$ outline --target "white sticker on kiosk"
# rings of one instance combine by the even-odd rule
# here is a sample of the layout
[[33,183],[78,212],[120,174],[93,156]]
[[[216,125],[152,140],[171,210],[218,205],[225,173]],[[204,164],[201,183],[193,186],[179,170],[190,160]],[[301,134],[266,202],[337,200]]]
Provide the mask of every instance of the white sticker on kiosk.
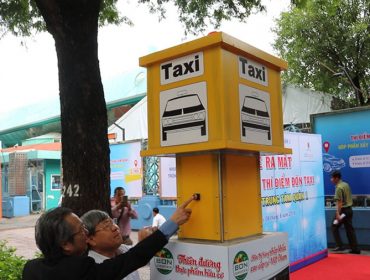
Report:
[[187,79],[203,75],[204,71],[203,52],[198,52],[186,56],[169,61],[165,62],[160,65],[160,75],[161,85],[167,84]]
[[268,68],[265,66],[248,58],[243,57],[239,56],[238,58],[239,70],[239,76],[244,79],[257,83],[264,86],[268,86]]

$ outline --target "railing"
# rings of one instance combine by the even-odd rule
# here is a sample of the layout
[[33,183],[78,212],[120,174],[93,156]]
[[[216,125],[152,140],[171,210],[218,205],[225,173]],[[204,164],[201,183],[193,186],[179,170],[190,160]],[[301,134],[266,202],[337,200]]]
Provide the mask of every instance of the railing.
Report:
[[[369,208],[370,206],[370,195],[354,195],[352,196],[353,200],[353,207],[365,208]],[[332,207],[336,207],[336,206],[333,195],[329,196],[325,196],[325,206],[328,208]]]

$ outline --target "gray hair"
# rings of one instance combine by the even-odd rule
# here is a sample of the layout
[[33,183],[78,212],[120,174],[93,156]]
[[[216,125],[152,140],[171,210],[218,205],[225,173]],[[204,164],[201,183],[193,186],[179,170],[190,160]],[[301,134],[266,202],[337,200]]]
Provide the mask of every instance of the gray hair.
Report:
[[81,219],[88,231],[88,235],[94,235],[95,233],[95,229],[98,224],[103,221],[110,218],[110,217],[106,212],[99,210],[90,210],[82,216],[81,215]]

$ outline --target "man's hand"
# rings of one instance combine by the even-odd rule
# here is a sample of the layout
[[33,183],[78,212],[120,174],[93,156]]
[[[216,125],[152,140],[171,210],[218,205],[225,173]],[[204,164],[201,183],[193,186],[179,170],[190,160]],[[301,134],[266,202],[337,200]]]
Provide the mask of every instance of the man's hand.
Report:
[[194,195],[186,201],[176,209],[176,210],[170,218],[172,221],[178,225],[181,225],[185,223],[189,220],[192,210],[188,208],[186,208],[194,199]]
[[340,215],[337,211],[336,213],[336,220],[339,222],[341,220]]

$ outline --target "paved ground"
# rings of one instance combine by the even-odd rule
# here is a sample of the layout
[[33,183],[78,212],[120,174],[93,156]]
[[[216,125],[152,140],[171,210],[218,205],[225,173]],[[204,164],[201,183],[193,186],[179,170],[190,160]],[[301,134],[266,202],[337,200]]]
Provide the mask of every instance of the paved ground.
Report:
[[0,240],[6,240],[9,246],[17,248],[16,254],[24,257],[28,259],[33,258],[35,254],[38,250],[35,243],[34,232],[34,226],[39,215],[29,215],[31,216],[18,217],[10,219],[6,218],[0,219]]

